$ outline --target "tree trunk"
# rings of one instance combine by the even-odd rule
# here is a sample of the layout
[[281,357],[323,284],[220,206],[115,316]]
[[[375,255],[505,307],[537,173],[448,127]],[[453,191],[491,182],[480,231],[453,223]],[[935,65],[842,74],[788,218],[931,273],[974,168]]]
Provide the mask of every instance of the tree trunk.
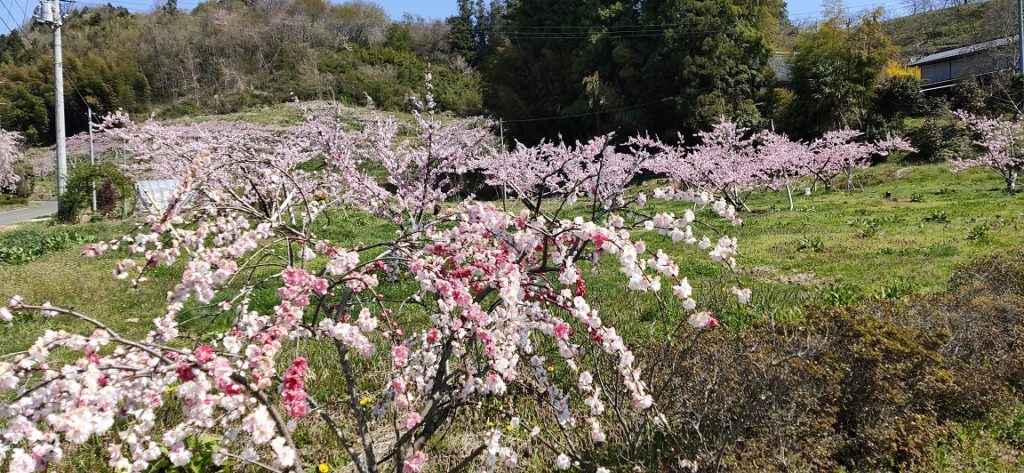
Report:
[[853,177],[855,169],[854,165],[852,162],[848,165],[847,172],[847,179],[846,190],[849,194],[852,190]]
[[794,210],[793,189],[792,185],[791,183],[787,181],[786,186],[787,193],[789,206],[789,210],[792,211]]

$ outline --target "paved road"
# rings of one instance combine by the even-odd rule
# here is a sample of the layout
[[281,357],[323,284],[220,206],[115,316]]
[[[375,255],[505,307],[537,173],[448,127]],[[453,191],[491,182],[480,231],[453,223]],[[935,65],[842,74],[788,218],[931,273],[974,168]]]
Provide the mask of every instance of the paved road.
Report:
[[31,207],[5,211],[0,211],[0,227],[16,224],[31,220],[56,213],[57,209],[57,202],[53,201],[32,201]]

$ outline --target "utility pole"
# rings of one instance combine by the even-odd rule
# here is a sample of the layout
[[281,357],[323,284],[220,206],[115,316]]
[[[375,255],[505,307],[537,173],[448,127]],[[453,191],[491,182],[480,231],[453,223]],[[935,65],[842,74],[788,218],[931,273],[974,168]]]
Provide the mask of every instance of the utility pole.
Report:
[[63,74],[61,28],[63,19],[59,0],[41,0],[36,9],[36,21],[50,25],[53,29],[54,35],[55,96],[56,143],[57,173],[58,214],[62,213],[64,202],[63,196],[66,188],[67,176],[66,142],[64,107]]
[[1024,0],[1018,0],[1017,5],[1018,27],[1018,71],[1024,74]]
[[[4,131],[3,130],[2,125],[2,120],[0,120],[0,132]],[[4,102],[0,102],[0,105],[8,105],[11,103]],[[1,80],[0,81],[0,85],[4,84],[7,81]],[[2,119],[2,116],[0,116],[0,119]]]
[[[90,159],[91,165],[94,169],[96,164],[93,137],[93,114],[90,106],[87,105],[87,111],[89,131]],[[97,193],[94,179],[91,184],[92,189],[91,202],[92,211],[94,216],[97,210]]]

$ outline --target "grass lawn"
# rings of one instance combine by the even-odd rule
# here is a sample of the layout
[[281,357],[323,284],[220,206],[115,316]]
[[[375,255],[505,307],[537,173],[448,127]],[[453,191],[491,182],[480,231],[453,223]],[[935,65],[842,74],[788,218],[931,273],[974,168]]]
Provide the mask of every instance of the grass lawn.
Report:
[[[731,227],[705,214],[704,220],[740,239],[740,279],[755,290],[752,305],[740,308],[730,294],[705,290],[699,293],[700,303],[715,310],[730,328],[738,328],[751,319],[770,316],[799,316],[807,302],[842,302],[862,297],[902,297],[908,293],[941,290],[954,267],[986,252],[1021,247],[1024,234],[1024,195],[1012,196],[1002,191],[1002,181],[994,174],[979,169],[955,175],[944,165],[905,167],[887,163],[859,173],[855,192],[823,191],[796,197],[796,211],[789,211],[784,193],[755,193],[748,202],[753,212],[745,215],[742,227]],[[80,242],[114,237],[131,228],[128,224],[97,223],[68,227],[35,223],[0,232],[0,249],[31,245],[48,235],[72,232],[71,244],[42,248],[30,261],[0,267],[0,299],[19,293],[31,302],[47,301],[95,316],[126,336],[142,336],[151,326],[151,320],[164,312],[165,295],[180,275],[177,267],[158,269],[141,289],[133,291],[111,274],[117,254],[89,260],[80,256]],[[687,315],[670,301],[663,309],[648,295],[627,292],[622,275],[607,265],[598,275],[586,276],[593,305],[634,344],[664,332]],[[729,276],[698,250],[652,234],[644,238],[674,256],[698,290],[721,286]],[[390,227],[362,214],[337,214],[321,228],[321,235],[342,242],[373,242],[390,235]],[[0,354],[23,350],[46,329],[85,330],[85,325],[34,317],[0,325]],[[987,457],[1002,455],[997,439],[957,444],[955,436],[936,448],[935,470],[956,471],[969,453],[973,464],[985,464]],[[93,453],[69,455],[66,467],[103,469],[100,440],[81,447]],[[272,288],[255,293],[252,308],[266,310],[277,302]],[[326,377],[335,376],[326,360],[331,350],[324,350],[324,361],[311,356],[311,367]],[[647,210],[684,212],[683,204],[660,203]],[[209,331],[207,323],[189,323],[183,327],[195,335]],[[997,428],[985,425],[971,425],[963,432],[986,432]],[[322,435],[311,431],[305,441],[322,442]],[[992,421],[999,427],[1003,418],[1021,422],[1010,414]],[[324,454],[338,451],[325,443]]]

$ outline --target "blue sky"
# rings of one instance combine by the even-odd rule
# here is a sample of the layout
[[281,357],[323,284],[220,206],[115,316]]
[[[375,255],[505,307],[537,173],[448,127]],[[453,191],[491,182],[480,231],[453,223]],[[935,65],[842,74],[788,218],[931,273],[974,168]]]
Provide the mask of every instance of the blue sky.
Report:
[[[427,18],[444,18],[454,13],[456,8],[456,0],[376,0],[395,20],[401,18],[404,13],[410,13]],[[13,27],[30,17],[37,0],[0,0],[0,33],[6,33]],[[788,7],[790,18],[796,21],[813,21],[821,16],[821,0],[789,0]],[[848,9],[854,12],[873,8],[875,6],[885,6],[889,14],[898,14],[902,12],[899,0],[844,0]],[[155,5],[162,4],[165,0],[79,0],[79,3],[110,3],[125,6],[134,11],[151,11]],[[194,6],[200,0],[178,0],[179,6],[184,7]]]
[[[456,9],[456,0],[379,0],[378,2],[394,18],[399,18],[406,12],[429,18],[442,18],[452,15]],[[813,20],[821,17],[822,5],[822,0],[788,0],[788,8],[790,17],[795,20]],[[885,6],[891,15],[900,13],[903,9],[898,0],[843,0],[850,10],[854,12],[862,10],[872,9],[877,6]]]

